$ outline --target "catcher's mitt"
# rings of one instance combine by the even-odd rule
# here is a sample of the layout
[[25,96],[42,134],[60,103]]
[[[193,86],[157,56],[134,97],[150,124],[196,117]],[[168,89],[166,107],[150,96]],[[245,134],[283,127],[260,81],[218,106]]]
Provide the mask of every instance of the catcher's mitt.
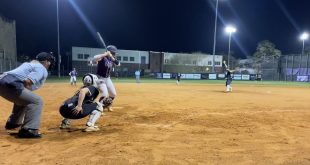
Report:
[[104,109],[105,108],[111,105],[113,102],[112,98],[108,97],[107,98],[103,97],[102,96],[99,100],[99,101],[102,105]]

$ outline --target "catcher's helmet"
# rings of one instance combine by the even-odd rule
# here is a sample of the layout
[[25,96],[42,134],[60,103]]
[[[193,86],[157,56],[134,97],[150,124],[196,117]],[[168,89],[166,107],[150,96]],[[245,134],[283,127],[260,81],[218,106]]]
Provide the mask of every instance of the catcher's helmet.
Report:
[[97,87],[97,85],[98,77],[96,75],[88,73],[89,74],[86,74],[84,75],[82,81],[83,79],[83,83],[85,86],[89,86],[92,85],[96,87]]

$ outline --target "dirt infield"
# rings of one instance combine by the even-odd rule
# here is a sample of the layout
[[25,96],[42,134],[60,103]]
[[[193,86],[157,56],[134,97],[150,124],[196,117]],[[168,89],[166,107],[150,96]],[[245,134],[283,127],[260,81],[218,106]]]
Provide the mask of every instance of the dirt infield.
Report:
[[69,97],[77,88],[67,84],[55,83],[48,83],[36,93],[43,97],[45,103],[42,121],[41,131],[45,136],[41,139],[32,140],[16,139],[14,133],[8,134],[4,128],[5,122],[11,110],[12,105],[0,97],[0,164],[110,164],[114,165],[123,164],[264,164],[310,164],[310,89],[305,87],[258,86],[252,85],[234,85],[233,93],[223,93],[224,85],[183,84],[179,85],[173,84],[150,84],[116,83],[118,96],[114,104],[114,112],[106,112],[99,120],[97,124],[102,129],[98,132],[90,133],[81,132],[87,119],[73,121],[71,130],[63,130],[57,129],[62,118],[58,112],[58,108],[63,100]]

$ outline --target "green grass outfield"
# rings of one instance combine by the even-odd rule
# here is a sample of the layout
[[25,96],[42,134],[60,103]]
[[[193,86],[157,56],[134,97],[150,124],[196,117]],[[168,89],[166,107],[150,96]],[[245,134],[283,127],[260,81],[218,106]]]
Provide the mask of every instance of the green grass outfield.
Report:
[[[308,82],[294,82],[286,81],[288,82],[280,81],[248,81],[234,80],[233,83],[234,84],[257,85],[261,85],[266,86],[272,85],[277,86],[299,86],[310,87],[310,83]],[[181,79],[181,84],[225,84],[225,80],[187,80]],[[141,78],[140,82],[143,83],[175,83],[176,81],[177,80],[171,79],[165,79],[145,78]],[[46,82],[49,83],[69,83],[70,79],[70,77],[62,77],[60,78],[52,76],[48,78]],[[133,78],[113,78],[112,76],[112,81],[115,83],[136,83],[135,79]],[[78,82],[81,82],[82,77],[78,77]]]

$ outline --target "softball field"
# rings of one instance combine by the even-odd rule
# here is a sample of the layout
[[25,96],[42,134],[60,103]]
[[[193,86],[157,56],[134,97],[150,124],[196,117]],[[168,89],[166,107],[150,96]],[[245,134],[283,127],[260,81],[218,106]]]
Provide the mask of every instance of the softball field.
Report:
[[233,93],[224,93],[225,86],[221,84],[184,83],[180,85],[173,83],[115,83],[118,95],[114,103],[114,112],[105,112],[96,124],[102,129],[98,132],[82,133],[87,118],[72,122],[72,128],[68,130],[60,130],[59,125],[62,118],[57,109],[65,99],[69,97],[77,90],[79,86],[71,86],[67,83],[46,83],[44,87],[36,92],[44,99],[44,108],[41,123],[41,131],[45,137],[41,139],[19,139],[15,137],[17,131],[8,132],[3,128],[13,105],[0,97],[0,164],[55,164],[59,165],[109,164],[113,165],[128,164],[154,164],[158,165],[183,164],[227,164],[231,165],[238,164],[260,164],[303,165],[310,164],[310,88],[306,86],[298,87],[250,84],[233,84]]

